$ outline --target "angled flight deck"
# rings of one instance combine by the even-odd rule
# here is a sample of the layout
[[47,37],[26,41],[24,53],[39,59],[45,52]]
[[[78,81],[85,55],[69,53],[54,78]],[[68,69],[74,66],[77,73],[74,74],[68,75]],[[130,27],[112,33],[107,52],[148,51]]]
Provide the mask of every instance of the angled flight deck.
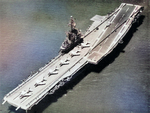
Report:
[[3,104],[7,102],[16,107],[16,111],[20,108],[25,110],[29,110],[33,106],[37,104],[41,100],[48,94],[53,94],[55,90],[56,90],[61,86],[63,86],[68,80],[69,82],[72,77],[72,76],[88,63],[97,64],[99,63],[99,61],[112,51],[121,41],[124,36],[128,31],[132,25],[136,20],[139,16],[139,14],[143,11],[143,7],[142,7],[138,5],[128,4],[122,3],[119,8],[109,15],[103,16],[96,15],[90,20],[94,21],[93,23],[82,38],[83,38],[83,43],[77,45],[74,49],[69,52],[65,54],[59,55],[50,62],[43,67],[38,70],[38,72],[28,78],[21,84],[5,96]]

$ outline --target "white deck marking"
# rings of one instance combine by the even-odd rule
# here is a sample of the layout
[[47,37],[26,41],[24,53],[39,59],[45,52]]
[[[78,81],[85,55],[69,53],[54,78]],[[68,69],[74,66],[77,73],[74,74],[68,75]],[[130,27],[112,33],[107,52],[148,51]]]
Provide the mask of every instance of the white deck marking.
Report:
[[126,13],[129,9],[129,6],[128,9],[127,8]]

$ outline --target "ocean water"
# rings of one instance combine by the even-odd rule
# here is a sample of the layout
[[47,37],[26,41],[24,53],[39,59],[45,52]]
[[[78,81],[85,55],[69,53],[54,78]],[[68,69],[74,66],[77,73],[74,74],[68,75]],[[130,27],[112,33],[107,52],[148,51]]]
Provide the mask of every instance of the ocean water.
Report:
[[[148,1],[144,0],[139,0],[135,1],[131,0],[115,0],[113,1],[107,0],[37,0],[25,1],[27,0],[0,0],[0,103],[3,103],[3,97],[21,83],[21,80],[26,79],[30,73],[37,71],[41,67],[43,66],[53,58],[58,55],[59,48],[65,37],[65,32],[69,30],[68,23],[71,15],[76,18],[77,26],[84,33],[91,23],[90,18],[97,14],[101,15],[105,15],[115,9],[123,2],[141,4],[145,6],[145,9],[138,24],[135,24],[127,35],[124,40],[124,44],[120,45],[107,57],[100,62],[97,66],[89,65],[82,69],[76,78],[61,88],[53,95],[47,96],[37,105],[32,108],[28,113],[106,113],[146,113],[150,112],[150,39],[150,22],[149,18],[150,14],[150,10],[147,5]],[[0,106],[0,113],[25,113],[24,110],[15,111],[15,108],[7,103]]]

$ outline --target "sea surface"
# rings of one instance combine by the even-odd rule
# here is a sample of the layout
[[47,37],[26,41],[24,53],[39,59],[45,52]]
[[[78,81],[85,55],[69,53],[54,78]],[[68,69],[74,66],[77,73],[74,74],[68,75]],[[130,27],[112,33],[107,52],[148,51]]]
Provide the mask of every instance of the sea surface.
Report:
[[[76,17],[77,27],[84,33],[91,23],[90,18],[97,14],[102,15],[109,13],[119,6],[122,2],[139,4],[145,6],[145,9],[138,23],[134,25],[125,38],[123,44],[118,46],[111,54],[100,62],[97,66],[89,65],[82,69],[81,73],[77,73],[77,77],[60,89],[53,95],[47,96],[37,105],[32,108],[28,113],[149,113],[150,111],[150,9],[148,6],[148,1],[144,0],[0,0],[0,103],[3,103],[3,97],[12,90],[32,73],[37,71],[41,67],[42,67],[53,58],[58,55],[58,52],[62,42],[65,38],[65,34],[69,29],[68,25],[70,16]],[[25,111],[20,109],[16,112],[14,107],[7,103],[3,105],[0,104],[0,113],[25,113]]]

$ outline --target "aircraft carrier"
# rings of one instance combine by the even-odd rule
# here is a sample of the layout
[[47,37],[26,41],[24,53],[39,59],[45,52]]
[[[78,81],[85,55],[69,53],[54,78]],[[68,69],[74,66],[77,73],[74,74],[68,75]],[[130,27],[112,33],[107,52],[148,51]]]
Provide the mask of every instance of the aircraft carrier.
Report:
[[116,47],[119,43],[123,43],[122,40],[132,25],[137,20],[144,8],[142,6],[130,4],[122,3],[117,9],[110,14],[109,14],[105,16],[96,15],[92,18],[91,19],[93,22],[84,35],[80,37],[84,40],[79,44],[73,48],[73,49],[66,53],[60,54],[48,63],[43,67],[39,69],[36,73],[30,76],[13,90],[7,94],[4,98],[4,102],[2,104],[6,102],[16,107],[16,110],[20,109],[29,110],[35,105],[39,103],[45,96],[49,94],[53,94],[59,87],[63,86],[66,82],[70,81],[73,76],[82,68],[89,63],[93,64],[97,64]]

